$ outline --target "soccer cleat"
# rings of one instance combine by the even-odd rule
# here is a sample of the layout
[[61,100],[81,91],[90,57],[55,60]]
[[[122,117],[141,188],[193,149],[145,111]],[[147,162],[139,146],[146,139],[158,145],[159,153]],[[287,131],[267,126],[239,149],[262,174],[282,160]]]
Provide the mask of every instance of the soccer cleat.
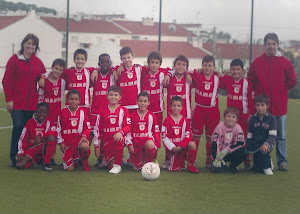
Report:
[[273,175],[273,173],[271,169],[272,168],[268,168],[263,170],[264,172],[264,174],[269,175]]
[[90,171],[90,167],[88,161],[86,160],[87,161],[82,161],[82,166],[84,171]]
[[188,169],[189,172],[193,173],[197,174],[195,173],[199,173],[199,172],[194,166],[189,164],[187,169]]
[[50,164],[45,164],[44,166],[43,164],[43,169],[48,172],[52,172],[53,170],[50,166]]
[[97,167],[99,167],[100,164],[102,164],[103,160],[99,158],[98,158],[94,166]]
[[278,170],[281,171],[287,171],[288,169],[286,164],[281,164],[278,166]]
[[57,166],[58,165],[54,158],[51,158],[51,160],[50,164],[53,166]]
[[229,172],[236,174],[240,172],[239,171],[237,167],[229,167]]
[[114,164],[113,163],[113,168],[108,172],[112,174],[117,174],[121,172],[122,170],[120,165]]

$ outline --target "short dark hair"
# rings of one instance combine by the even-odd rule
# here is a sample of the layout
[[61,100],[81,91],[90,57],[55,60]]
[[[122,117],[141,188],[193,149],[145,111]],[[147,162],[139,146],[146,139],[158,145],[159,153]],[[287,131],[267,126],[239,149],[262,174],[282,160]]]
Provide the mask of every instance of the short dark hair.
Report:
[[255,96],[254,100],[254,104],[258,103],[256,102],[262,103],[266,103],[264,104],[269,105],[269,97],[265,94],[260,94],[256,96]]
[[59,59],[55,59],[52,64],[51,68],[55,66],[56,65],[58,65],[64,68],[63,69],[67,68],[66,67],[66,63],[63,59],[57,58]]
[[79,91],[75,89],[73,89],[69,90],[69,92],[67,94],[67,100],[69,98],[71,94],[76,94],[80,97],[78,98],[81,99],[81,95]]
[[124,47],[118,52],[120,53],[120,57],[121,57],[126,54],[129,53],[133,56],[133,52],[131,48],[129,47]]
[[279,45],[279,41],[278,37],[276,33],[269,33],[265,35],[264,40],[264,45],[266,45],[268,39],[270,39],[276,41],[277,45]]
[[36,111],[41,107],[46,107],[46,108],[49,113],[49,105],[47,103],[43,102],[39,103],[37,106]]
[[235,66],[240,66],[243,70],[244,65],[242,61],[242,60],[237,58],[237,59],[232,60],[230,64],[230,67]]
[[110,63],[111,65],[112,63],[112,62],[109,54],[105,53],[101,54],[100,53],[98,60],[99,63],[102,57],[109,57]]
[[150,64],[150,60],[152,59],[156,59],[160,61],[160,66],[162,63],[162,57],[160,53],[155,51],[153,51],[149,53],[147,60],[148,66]]
[[150,100],[149,94],[145,91],[143,91],[139,93],[137,97],[137,101],[139,98],[139,97],[144,96],[142,97],[147,97],[149,102]]
[[224,111],[223,116],[225,119],[225,116],[229,113],[235,114],[237,117],[238,119],[239,117],[239,110],[237,108],[233,107],[227,107]]
[[21,47],[18,53],[21,54],[25,53],[24,52],[24,42],[25,44],[28,40],[32,39],[33,43],[36,47],[35,48],[35,52],[36,54],[37,50],[41,50],[39,48],[39,40],[37,36],[31,33],[27,34],[24,38],[21,43]]
[[178,61],[182,61],[186,63],[188,69],[189,65],[189,61],[188,58],[183,55],[178,55],[175,59],[173,65],[174,67],[177,62]]
[[208,63],[209,62],[213,62],[214,67],[215,65],[215,58],[214,57],[210,55],[205,55],[207,56],[203,57],[202,62],[202,66],[204,62]]
[[87,51],[83,49],[77,49],[74,53],[73,59],[75,59],[78,54],[83,54],[85,58],[86,61],[88,57]]
[[170,105],[169,103],[170,107],[174,101],[178,101],[182,104],[180,105],[183,105],[183,101],[181,97],[177,96],[176,96],[172,97],[172,99],[170,101]]
[[107,93],[108,95],[110,91],[116,92],[120,94],[121,96],[121,91],[120,87],[116,85],[113,85],[109,87]]

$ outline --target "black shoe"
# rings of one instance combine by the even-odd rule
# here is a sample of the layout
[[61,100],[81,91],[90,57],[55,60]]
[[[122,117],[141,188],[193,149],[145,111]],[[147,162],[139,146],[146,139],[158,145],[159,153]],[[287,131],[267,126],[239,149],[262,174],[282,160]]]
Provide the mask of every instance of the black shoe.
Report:
[[239,171],[237,167],[229,167],[229,172],[236,174],[240,172]]
[[43,164],[43,159],[39,159],[36,163],[38,167],[41,167]]
[[50,164],[53,166],[57,166],[58,165],[54,158],[52,158]]
[[98,158],[94,166],[96,167],[100,167],[98,166],[102,164],[101,163],[103,162],[103,160]]
[[43,169],[48,172],[52,172],[53,170],[50,166],[50,164],[45,164],[44,166],[43,164]]
[[286,164],[281,164],[278,166],[278,170],[281,171],[287,171],[288,169]]

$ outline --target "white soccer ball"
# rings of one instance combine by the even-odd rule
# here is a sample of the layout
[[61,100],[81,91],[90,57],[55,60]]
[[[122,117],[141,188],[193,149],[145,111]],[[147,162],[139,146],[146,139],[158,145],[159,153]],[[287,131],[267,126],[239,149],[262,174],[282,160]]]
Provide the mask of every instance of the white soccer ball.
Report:
[[145,164],[142,168],[141,173],[143,177],[147,180],[151,181],[157,179],[159,177],[160,173],[160,169],[159,165],[153,162],[149,162]]

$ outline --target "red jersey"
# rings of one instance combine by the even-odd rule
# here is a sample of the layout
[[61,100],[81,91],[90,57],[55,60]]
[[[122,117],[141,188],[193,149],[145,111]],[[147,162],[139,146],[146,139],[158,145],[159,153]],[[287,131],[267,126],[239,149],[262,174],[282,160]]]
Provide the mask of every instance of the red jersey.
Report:
[[[81,96],[81,101],[79,105],[83,107],[90,107],[90,89],[89,91],[90,85],[90,73],[94,70],[96,69],[92,68],[83,68],[79,71],[77,71],[75,67],[71,69],[65,69],[64,73],[62,74],[64,78],[66,81],[66,87],[68,90],[75,89],[79,91]],[[65,105],[68,105],[67,101]]]
[[80,107],[79,106],[75,112],[71,112],[69,108],[67,107],[66,107],[61,110],[59,115],[58,118],[57,130],[58,134],[58,144],[60,144],[64,142],[66,145],[71,145],[75,141],[79,141],[81,137],[84,137],[88,139],[90,132],[91,126],[90,128],[90,123],[88,120],[88,116],[86,115],[84,110]]
[[165,146],[171,151],[174,146],[181,146],[182,148],[186,148],[188,144],[192,139],[191,131],[189,122],[188,121],[184,116],[181,117],[179,121],[175,121],[171,115],[168,115],[166,119],[164,121],[162,128],[162,140]]
[[105,74],[104,75],[99,72],[97,81],[92,84],[93,90],[93,100],[91,110],[91,114],[101,113],[100,112],[105,105],[106,107],[109,103],[107,99],[107,92],[109,87],[115,84],[114,83],[113,75],[109,72]]
[[[38,123],[33,117],[32,119],[28,120],[20,136],[18,146],[18,155],[20,155],[24,154],[24,151],[37,145],[34,145],[34,141],[35,137],[40,133],[41,137],[45,138],[50,135],[54,135],[55,136],[57,135],[56,131],[56,127],[51,121],[46,118],[42,123]],[[42,143],[44,142],[42,140],[38,145]]]
[[60,77],[56,83],[52,83],[48,78],[48,77],[51,72],[47,72],[45,75],[46,78],[44,87],[40,87],[38,91],[39,97],[39,103],[44,102],[48,104],[49,106],[49,116],[47,117],[53,121],[57,121],[57,118],[59,113],[62,108],[62,101],[64,97],[65,85],[66,84],[65,80]]
[[152,75],[149,70],[149,68],[143,67],[142,75],[141,86],[142,91],[146,91],[149,95],[150,99],[150,104],[148,107],[149,110],[154,113],[163,112],[164,110],[164,99],[163,84],[163,80],[165,75],[168,70],[160,68],[156,73]]
[[218,95],[217,97],[218,92],[219,82],[219,78],[214,74],[207,78],[204,74],[203,72],[199,73],[195,71],[189,71],[189,72],[192,76],[194,84],[195,90],[195,104],[204,107],[218,107]]
[[117,82],[117,84],[121,89],[122,97],[119,103],[128,109],[137,109],[138,107],[136,103],[137,97],[137,96],[141,91],[141,85],[142,67],[133,65],[132,68],[129,69],[125,67],[123,72],[121,74]]
[[128,137],[125,138],[129,140],[126,140],[125,142],[127,146],[132,144],[139,145],[143,143],[149,139],[149,138],[153,140],[154,141],[157,148],[160,148],[160,132],[158,124],[156,118],[152,112],[148,111],[146,113],[142,118],[139,114],[137,109],[130,115],[131,117],[131,132]]
[[191,93],[192,84],[186,82],[186,77],[184,76],[179,79],[175,76],[171,78],[168,86],[167,87],[167,112],[169,116],[170,114],[171,116],[172,112],[169,105],[172,98],[172,97],[177,96],[181,97],[183,101],[183,108],[180,113],[181,114],[188,119],[191,119]]
[[109,107],[104,108],[100,115],[98,113],[97,119],[94,130],[94,145],[95,147],[99,147],[99,141],[101,138],[103,145],[104,145],[109,142],[113,141],[113,135],[117,133],[117,132],[121,132],[123,136],[123,137],[128,133],[130,132],[131,128],[131,122],[130,115],[128,109],[127,109],[120,105],[114,110],[109,109]]
[[253,91],[252,86],[247,79],[242,79],[238,81],[235,81],[232,76],[224,75],[226,76],[221,77],[220,80],[220,88],[227,90],[227,107],[234,107],[238,109],[241,115],[242,114],[247,114],[254,115],[255,111],[253,98],[254,94]]

